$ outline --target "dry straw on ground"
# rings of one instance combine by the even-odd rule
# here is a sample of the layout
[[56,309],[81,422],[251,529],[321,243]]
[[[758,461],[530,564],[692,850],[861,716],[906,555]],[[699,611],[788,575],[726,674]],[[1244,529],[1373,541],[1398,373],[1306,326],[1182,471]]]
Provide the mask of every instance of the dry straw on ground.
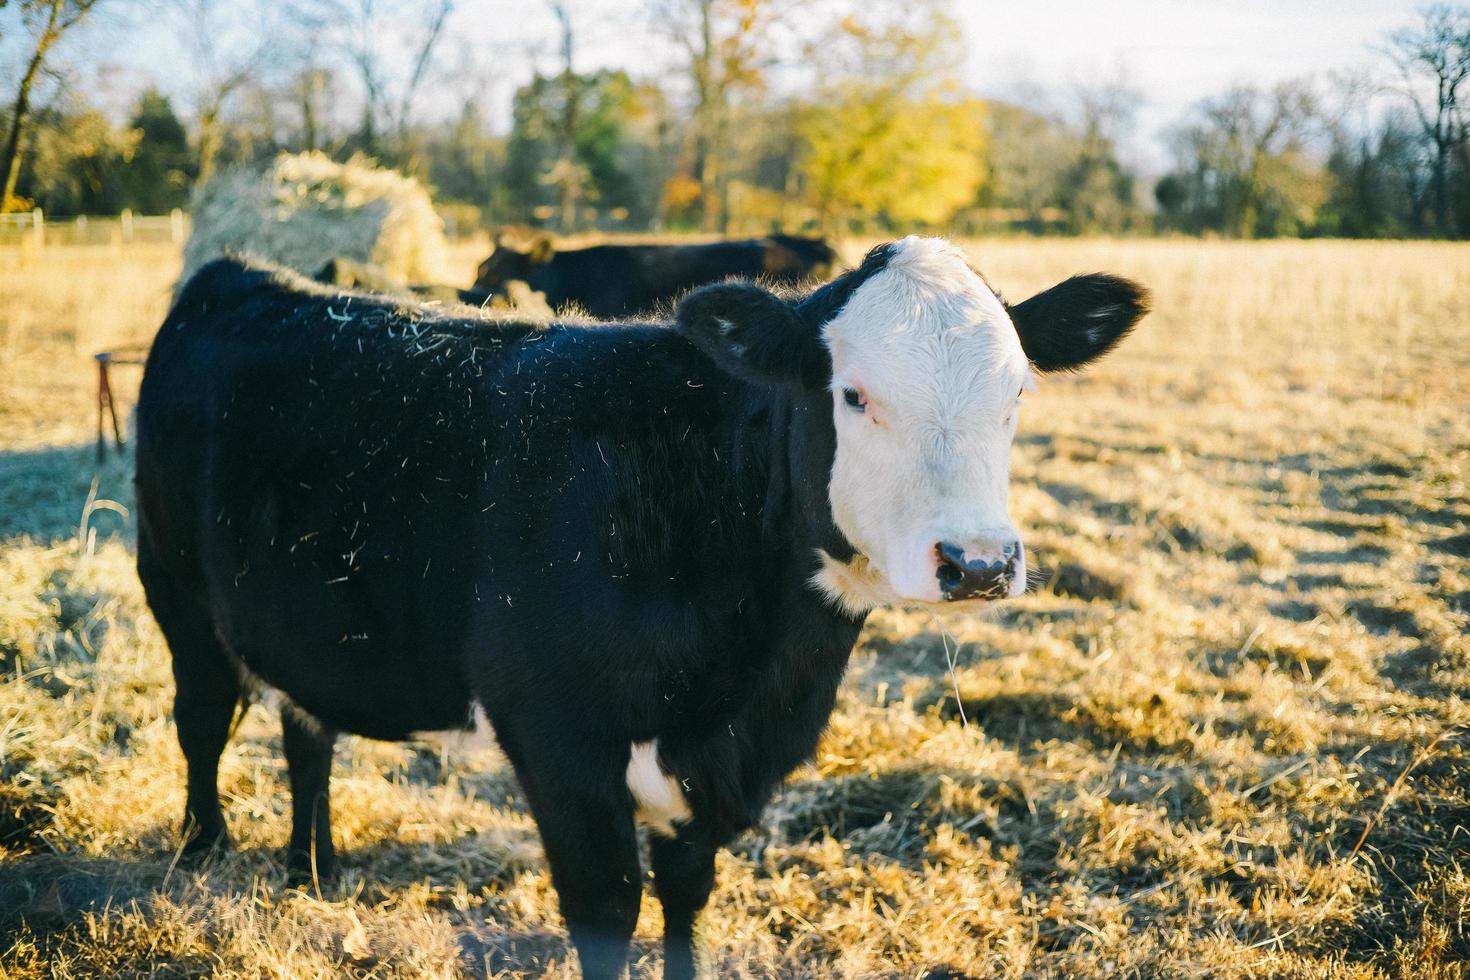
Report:
[[[1073,271],[1115,270],[1151,284],[1158,309],[1126,347],[1091,374],[1047,380],[1025,406],[1015,456],[1014,513],[1048,578],[1040,592],[983,616],[945,618],[960,647],[952,686],[942,637],[927,616],[883,613],[868,627],[815,764],[797,773],[758,828],[724,856],[705,937],[723,977],[1465,977],[1470,956],[1470,745],[1462,734],[1470,685],[1470,342],[1470,248],[1426,243],[973,242],[975,262],[1014,299]],[[321,894],[283,889],[287,799],[277,720],[253,708],[223,760],[222,785],[237,852],[201,869],[173,865],[184,782],[169,713],[169,661],[132,571],[132,547],[131,502],[127,461],[92,462],[87,353],[97,341],[145,338],[161,317],[176,255],[60,251],[0,254],[0,937],[0,972],[16,977],[163,974],[238,976],[569,976],[569,951],[533,826],[507,765],[495,752],[458,758],[431,747],[344,740],[337,755],[337,833],[346,853],[346,880]],[[650,899],[640,922],[636,976],[655,975],[659,911]],[[462,278],[482,254],[457,254]]]
[[258,255],[310,275],[337,256],[377,265],[406,282],[437,282],[443,280],[446,244],[442,224],[425,189],[415,180],[356,157],[341,164],[318,152],[280,155],[261,170],[243,170],[219,175],[197,191],[190,207],[194,225],[185,249],[182,282],[201,265],[230,251]]

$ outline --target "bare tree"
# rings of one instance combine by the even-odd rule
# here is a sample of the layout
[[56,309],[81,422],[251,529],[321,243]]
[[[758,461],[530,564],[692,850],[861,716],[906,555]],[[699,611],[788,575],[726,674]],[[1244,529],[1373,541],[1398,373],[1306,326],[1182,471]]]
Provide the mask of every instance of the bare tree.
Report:
[[1419,24],[1393,33],[1386,52],[1401,76],[1404,93],[1412,105],[1421,128],[1433,151],[1431,186],[1436,231],[1448,234],[1450,201],[1449,170],[1453,155],[1467,142],[1466,99],[1470,87],[1470,10],[1441,3],[1424,8]]
[[721,167],[727,156],[731,101],[742,90],[760,89],[769,61],[766,42],[781,13],[781,0],[647,0],[652,18],[682,51],[693,98],[691,176],[701,186],[703,223],[706,230],[724,230],[729,222],[724,204],[726,179]]
[[1133,217],[1133,177],[1118,156],[1118,148],[1126,144],[1142,96],[1120,76],[1110,80],[1075,89],[1075,113],[1078,135],[1076,158],[1060,182],[1060,202],[1067,216],[1066,222],[1070,230],[1081,233],[1116,232],[1122,230]]
[[[454,0],[433,0],[411,5],[392,4],[391,15],[378,0],[326,0],[331,14],[327,21],[342,25],[339,36],[342,50],[359,75],[364,89],[364,112],[360,135],[364,148],[371,153],[381,152],[380,137],[391,134],[399,156],[407,153],[407,138],[414,102],[432,64],[432,57],[454,7]],[[388,67],[388,50],[412,52],[407,73],[396,80]],[[420,25],[416,34],[404,33],[403,24]]]
[[320,148],[326,142],[326,131],[322,105],[330,80],[330,72],[309,60],[303,67],[293,74],[290,83],[291,94],[300,113],[301,123],[299,142],[303,149],[310,151]]
[[575,39],[571,0],[548,0],[548,4],[559,25],[561,68],[561,115],[558,121],[558,155],[550,170],[543,178],[547,183],[559,186],[561,193],[561,229],[564,234],[576,228],[578,206],[588,178],[586,168],[577,160],[576,143],[581,97],[581,81],[574,70]]
[[1138,110],[1144,101],[1142,94],[1130,85],[1124,76],[1119,75],[1111,80],[1087,86],[1079,86],[1074,90],[1075,113],[1084,142],[1097,144],[1104,143],[1116,146],[1126,142],[1132,130]]
[[30,35],[29,51],[12,106],[7,134],[0,152],[0,210],[13,197],[19,172],[21,138],[29,116],[34,85],[48,56],[62,37],[95,10],[101,0],[20,0],[18,5],[21,19]]
[[433,51],[439,40],[453,8],[453,0],[438,0],[433,5],[420,40],[409,77],[403,87],[394,122],[394,129],[400,141],[405,138],[414,100],[427,72]]
[[215,172],[222,141],[223,116],[231,100],[243,89],[267,70],[271,62],[270,31],[261,29],[260,19],[268,15],[266,9],[257,5],[246,14],[252,21],[249,31],[232,33],[229,18],[240,16],[240,5],[219,0],[178,0],[181,42],[191,52],[196,82],[194,103],[198,133],[198,184],[206,183]]
[[1179,168],[1160,183],[1159,196],[1166,209],[1185,213],[1196,230],[1216,228],[1236,237],[1295,233],[1309,224],[1324,193],[1319,166],[1309,158],[1312,141],[1321,133],[1319,97],[1307,82],[1284,82],[1267,91],[1243,86],[1201,102],[1194,121],[1175,132],[1173,140]]

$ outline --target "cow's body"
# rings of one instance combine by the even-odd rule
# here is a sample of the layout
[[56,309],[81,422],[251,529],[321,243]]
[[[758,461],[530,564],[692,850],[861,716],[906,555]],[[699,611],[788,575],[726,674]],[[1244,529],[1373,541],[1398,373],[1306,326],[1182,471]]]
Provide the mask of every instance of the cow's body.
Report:
[[[287,695],[284,744],[295,807],[289,857],[297,873],[329,871],[333,862],[326,792],[334,731],[392,740],[489,721],[526,791],[584,973],[601,977],[621,971],[642,891],[634,816],[656,829],[650,851],[666,924],[666,973],[693,972],[692,924],[712,888],[714,851],[752,823],[783,777],[813,753],[867,608],[887,594],[881,539],[866,556],[854,550],[872,501],[834,509],[844,440],[900,422],[881,375],[869,374],[871,405],[829,390],[834,369],[853,385],[859,368],[835,341],[830,365],[815,333],[825,323],[849,346],[872,325],[852,324],[851,307],[899,251],[891,247],[794,307],[752,286],[712,286],[681,304],[678,324],[582,327],[480,322],[310,285],[285,274],[222,260],[203,268],[185,289],[156,338],[139,397],[137,451],[140,578],[174,655],[178,733],[190,769],[186,832],[194,849],[224,840],[215,771],[238,698],[258,681]],[[990,596],[1015,584],[966,541],[927,544],[930,579],[917,587],[945,600]],[[988,370],[1009,390],[1020,349],[1012,334]],[[926,289],[923,248],[887,289]],[[964,497],[961,472],[935,457],[924,465]],[[964,417],[988,428],[980,401]],[[1093,336],[1088,357],[1116,341]],[[935,306],[970,318],[964,303]]]
[[510,281],[524,280],[532,290],[543,293],[552,309],[575,308],[599,319],[638,316],[666,309],[681,295],[694,288],[730,278],[759,279],[782,285],[827,279],[837,262],[836,253],[821,239],[776,235],[765,238],[686,245],[656,244],[616,244],[552,251],[545,242],[523,253],[502,245],[481,265],[474,287],[500,291]]

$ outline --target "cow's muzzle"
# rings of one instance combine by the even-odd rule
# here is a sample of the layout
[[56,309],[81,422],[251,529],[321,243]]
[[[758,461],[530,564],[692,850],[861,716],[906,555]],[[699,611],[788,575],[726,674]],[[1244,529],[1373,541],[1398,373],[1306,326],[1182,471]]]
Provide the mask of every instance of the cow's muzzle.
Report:
[[948,602],[974,598],[989,599],[1005,598],[1009,594],[1016,572],[1017,557],[1020,550],[1019,542],[1011,542],[998,547],[988,548],[979,554],[968,554],[964,548],[956,544],[942,541],[935,544],[937,559],[937,576],[942,598]]

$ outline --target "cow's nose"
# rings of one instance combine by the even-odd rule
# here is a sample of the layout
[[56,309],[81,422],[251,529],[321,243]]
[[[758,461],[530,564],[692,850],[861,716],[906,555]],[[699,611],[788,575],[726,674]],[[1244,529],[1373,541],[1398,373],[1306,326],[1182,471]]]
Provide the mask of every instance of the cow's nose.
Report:
[[1011,582],[1015,574],[1016,558],[1019,552],[1019,544],[1012,542],[998,548],[987,549],[991,554],[968,557],[964,548],[953,543],[940,541],[935,545],[938,561],[937,575],[943,599],[951,601],[972,598],[1001,598],[1008,595]]

